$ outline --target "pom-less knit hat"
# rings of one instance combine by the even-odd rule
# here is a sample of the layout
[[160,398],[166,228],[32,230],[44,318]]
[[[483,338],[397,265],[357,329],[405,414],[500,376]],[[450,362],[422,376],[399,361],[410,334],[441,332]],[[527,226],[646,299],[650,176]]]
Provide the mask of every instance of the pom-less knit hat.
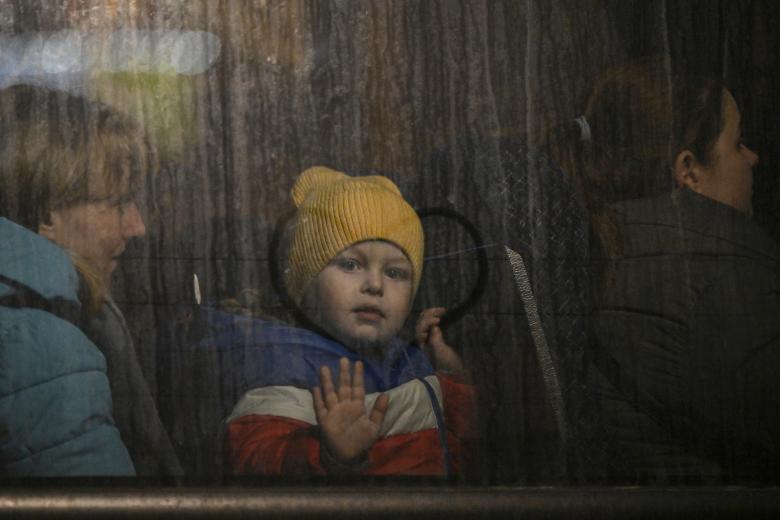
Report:
[[413,208],[404,200],[397,186],[384,176],[349,177],[343,173],[324,167],[318,166],[307,169],[300,175],[291,191],[298,213],[288,257],[286,280],[289,293],[296,302],[300,301],[308,285],[338,253],[356,243],[371,240],[383,240],[398,246],[409,259],[413,268],[413,294],[417,290],[421,275],[424,241],[423,232],[420,220]]

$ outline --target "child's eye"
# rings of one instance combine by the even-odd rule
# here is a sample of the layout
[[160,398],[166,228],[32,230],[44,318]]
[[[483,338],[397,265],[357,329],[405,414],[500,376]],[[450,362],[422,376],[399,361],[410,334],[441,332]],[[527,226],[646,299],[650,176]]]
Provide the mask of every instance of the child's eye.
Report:
[[359,265],[357,261],[353,259],[339,259],[337,262],[337,266],[344,271],[349,272],[354,271],[358,269]]
[[386,274],[390,279],[397,280],[406,280],[410,279],[410,273],[408,270],[401,268],[397,268],[393,267],[386,270]]

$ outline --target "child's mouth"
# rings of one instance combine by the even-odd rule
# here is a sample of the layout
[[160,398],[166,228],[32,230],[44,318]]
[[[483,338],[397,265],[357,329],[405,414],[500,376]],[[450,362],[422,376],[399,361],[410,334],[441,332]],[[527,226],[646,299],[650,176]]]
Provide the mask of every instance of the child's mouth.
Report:
[[353,311],[358,318],[358,319],[366,321],[378,321],[386,316],[384,314],[379,308],[371,306],[362,306],[354,309]]

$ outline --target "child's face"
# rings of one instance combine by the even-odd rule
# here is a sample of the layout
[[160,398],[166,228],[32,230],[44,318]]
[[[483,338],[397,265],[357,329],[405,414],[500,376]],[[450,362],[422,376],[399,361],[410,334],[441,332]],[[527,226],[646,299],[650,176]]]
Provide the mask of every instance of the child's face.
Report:
[[412,292],[413,267],[405,254],[395,245],[382,241],[367,241],[350,246],[337,255],[315,278],[304,293],[303,306],[308,317],[334,338],[350,348],[381,348],[399,332],[410,311]]

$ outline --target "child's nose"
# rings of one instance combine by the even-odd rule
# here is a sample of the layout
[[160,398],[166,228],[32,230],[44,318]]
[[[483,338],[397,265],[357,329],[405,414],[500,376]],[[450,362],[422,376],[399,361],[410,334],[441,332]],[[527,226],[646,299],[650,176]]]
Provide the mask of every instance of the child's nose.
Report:
[[381,295],[383,292],[383,280],[382,273],[371,269],[365,270],[365,277],[363,283],[363,291],[369,294]]

